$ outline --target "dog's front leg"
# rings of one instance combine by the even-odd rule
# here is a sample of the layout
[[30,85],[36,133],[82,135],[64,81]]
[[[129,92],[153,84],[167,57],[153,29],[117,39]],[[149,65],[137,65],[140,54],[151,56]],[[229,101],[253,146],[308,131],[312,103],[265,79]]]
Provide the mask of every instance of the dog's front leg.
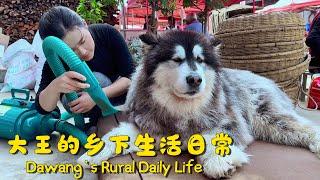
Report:
[[205,140],[206,144],[206,149],[204,153],[204,154],[197,156],[198,162],[203,165],[203,170],[205,175],[212,178],[216,178],[229,177],[235,172],[236,168],[242,166],[242,164],[247,163],[248,163],[249,159],[247,154],[238,146],[234,144],[229,146],[231,152],[229,155],[225,155],[224,157],[216,153],[215,151],[218,146],[214,146],[212,143],[212,139],[216,137],[216,133],[223,133],[231,135],[231,132],[230,134],[226,131],[208,131],[202,134]]
[[82,165],[85,168],[90,168],[90,165],[93,164],[100,165],[103,160],[107,160],[115,156],[116,156],[116,146],[115,142],[110,141],[109,137],[123,135],[129,136],[129,140],[128,143],[129,147],[127,149],[123,149],[122,154],[123,155],[125,155],[129,153],[138,151],[139,149],[134,145],[134,141],[139,133],[139,131],[135,125],[131,123],[122,122],[118,127],[113,129],[108,133],[101,138],[105,143],[104,148],[97,154],[93,156],[90,156],[86,154],[88,153],[83,154],[78,160],[78,163]]

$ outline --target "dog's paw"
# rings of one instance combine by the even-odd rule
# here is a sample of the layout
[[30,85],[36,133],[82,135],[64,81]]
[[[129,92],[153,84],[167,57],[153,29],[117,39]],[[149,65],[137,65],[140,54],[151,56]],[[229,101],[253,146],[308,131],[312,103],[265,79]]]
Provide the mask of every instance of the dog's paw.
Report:
[[107,160],[115,156],[115,149],[114,144],[110,143],[106,143],[102,150],[98,153],[92,156],[90,156],[86,153],[83,154],[77,161],[83,168],[87,168],[87,169],[91,167],[91,165],[95,164],[96,165],[100,165],[102,161]]
[[92,163],[92,159],[91,159],[92,157],[87,155],[87,153],[84,153],[77,161],[77,163],[81,165],[83,168],[88,169],[91,167]]
[[229,162],[225,160],[222,159],[224,158],[211,157],[213,158],[209,158],[203,161],[203,170],[204,172],[208,177],[217,179],[220,178],[229,178],[236,170],[236,166]]
[[315,136],[311,142],[309,146],[310,151],[314,153],[320,158],[320,131],[318,128]]
[[232,165],[233,163],[236,167],[240,167],[244,164],[247,164],[249,161],[249,156],[251,155],[249,155],[239,148],[234,146],[231,146],[231,153],[229,157],[231,159]]
[[231,177],[232,174],[236,171],[236,167],[240,167],[244,164],[249,162],[249,156],[244,152],[240,149],[234,146],[231,146],[231,154],[224,157],[215,154],[211,154],[203,155],[200,159],[201,162],[203,166],[204,173],[208,176],[212,178],[226,178]]

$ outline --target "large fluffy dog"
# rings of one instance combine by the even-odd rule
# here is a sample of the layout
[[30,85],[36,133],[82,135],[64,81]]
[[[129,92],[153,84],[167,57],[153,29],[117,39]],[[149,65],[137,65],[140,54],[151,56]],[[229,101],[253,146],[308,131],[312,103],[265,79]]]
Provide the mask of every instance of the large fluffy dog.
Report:
[[[270,142],[308,148],[320,157],[320,131],[305,119],[297,114],[289,98],[270,80],[246,71],[221,68],[217,49],[218,41],[210,41],[202,35],[191,32],[170,31],[159,37],[145,34],[140,37],[147,47],[143,62],[138,67],[132,78],[132,84],[128,94],[127,103],[130,115],[128,123],[122,123],[119,127],[114,129],[103,137],[106,145],[98,155],[90,157],[85,154],[78,161],[86,166],[85,160],[98,164],[103,160],[113,157],[115,153],[115,143],[109,141],[109,136],[120,135],[129,135],[131,140],[128,149],[123,152],[124,154],[140,150],[133,144],[137,134],[148,132],[152,137],[157,137],[180,134],[184,149],[188,139],[192,134],[201,133],[206,141],[206,149],[205,153],[197,157],[199,163],[203,165],[204,172],[207,176],[216,178],[228,176],[234,172],[236,167],[248,162],[248,156],[243,150],[255,139],[264,140]],[[232,154],[224,157],[214,154],[215,147],[210,143],[215,134],[221,132],[227,133],[233,138],[234,144],[230,146]]]

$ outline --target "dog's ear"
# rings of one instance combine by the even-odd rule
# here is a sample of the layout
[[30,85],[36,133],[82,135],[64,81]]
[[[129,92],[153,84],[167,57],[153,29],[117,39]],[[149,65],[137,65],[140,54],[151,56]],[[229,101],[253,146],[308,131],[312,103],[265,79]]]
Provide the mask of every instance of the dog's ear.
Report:
[[216,53],[216,54],[220,54],[220,47],[222,43],[222,41],[218,39],[214,38],[211,38],[210,40],[210,44],[212,48],[213,48]]
[[213,47],[217,47],[223,42],[220,40],[215,38],[211,38],[213,39],[210,39],[210,43]]
[[152,33],[145,33],[147,34],[143,34],[139,36],[139,37],[143,43],[142,46],[142,51],[143,55],[146,55],[149,51],[150,50],[156,46],[159,42],[159,36],[156,35]]
[[159,37],[156,35],[152,33],[145,33],[147,34],[143,34],[138,37],[143,41],[141,42],[143,42],[148,45],[149,45],[153,46],[158,44],[159,42]]

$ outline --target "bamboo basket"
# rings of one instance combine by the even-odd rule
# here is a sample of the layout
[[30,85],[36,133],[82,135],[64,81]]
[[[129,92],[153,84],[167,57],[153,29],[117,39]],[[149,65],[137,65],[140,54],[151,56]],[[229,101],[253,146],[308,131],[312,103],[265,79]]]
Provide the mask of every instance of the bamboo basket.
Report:
[[298,49],[300,50],[289,51],[280,53],[264,54],[257,55],[239,56],[221,56],[221,60],[223,67],[225,67],[235,69],[249,70],[253,72],[259,73],[264,72],[285,69],[289,67],[294,66],[301,63],[304,59],[303,60],[304,54],[304,50],[302,49]]
[[304,25],[304,21],[297,13],[277,12],[276,13],[264,14],[258,14],[233,18],[227,20],[219,25],[218,32],[214,35],[223,42],[220,49],[220,54],[222,66],[235,69],[249,70],[262,76],[266,77],[275,81],[282,90],[296,103],[298,98],[299,88],[299,78],[308,67],[310,60],[310,58],[305,59],[304,34],[305,30]]
[[287,52],[287,51],[303,49],[304,47],[304,42],[302,41],[295,41],[291,42],[279,42],[273,43],[253,44],[246,44],[242,45],[232,44],[226,44],[222,45],[221,50],[221,54],[222,56],[227,55],[231,56],[246,55],[255,55],[272,53],[276,53]]
[[276,82],[282,82],[297,78],[307,70],[309,65],[310,59],[311,58],[308,58],[301,63],[297,65],[284,69],[273,71],[258,73],[260,75],[266,77],[275,81]]
[[299,85],[297,84],[293,84],[293,85],[289,87],[284,89],[284,91],[293,102],[295,105],[298,101],[299,91]]
[[300,57],[296,57],[298,58],[287,58],[269,59],[265,59],[253,61],[254,60],[225,60],[227,61],[222,60],[222,65],[223,67],[227,67],[233,69],[249,70],[255,73],[260,73],[278,70],[284,69],[300,64],[304,59]]
[[221,40],[224,44],[252,44],[257,43],[255,44],[265,43],[286,42],[303,40],[304,36],[304,32],[305,32],[304,26],[288,27],[283,26],[279,27],[280,26],[276,27],[263,29],[256,29],[243,31],[239,31],[239,30],[228,33],[222,33],[220,32],[216,34],[216,37]]
[[295,78],[287,81],[279,82],[277,84],[279,87],[280,88],[283,90],[287,89],[288,87],[292,86],[292,84],[298,85],[299,81],[300,83],[299,77],[297,78]]
[[298,55],[296,54],[300,54],[302,56],[301,54],[304,54],[304,49],[299,49],[290,51],[274,53],[262,54],[250,55],[238,56],[220,55],[221,59],[224,60],[259,60],[263,59],[280,58],[293,57],[297,57]]

